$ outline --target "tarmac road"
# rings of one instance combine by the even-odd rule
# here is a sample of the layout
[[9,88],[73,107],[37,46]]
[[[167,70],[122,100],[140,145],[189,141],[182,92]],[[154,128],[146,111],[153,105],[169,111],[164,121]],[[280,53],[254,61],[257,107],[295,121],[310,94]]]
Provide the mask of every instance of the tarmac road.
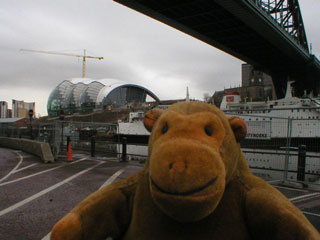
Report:
[[78,203],[93,192],[99,189],[102,185],[116,181],[134,174],[137,170],[141,169],[142,165],[137,163],[126,163],[120,162],[116,159],[100,158],[102,159],[92,159],[84,155],[74,155],[74,159],[71,163],[59,159],[56,163],[43,164],[39,158],[23,152],[0,148],[0,239],[42,239],[50,232],[53,225],[74,207]]
[[[102,157],[91,158],[83,154],[74,154],[74,161],[68,162],[62,158],[54,163],[44,164],[38,157],[19,151],[4,148],[0,148],[0,239],[22,240],[48,239],[49,234],[54,224],[73,208],[77,204],[94,191],[98,190],[101,186],[109,184],[132,175],[144,166],[136,162],[119,162],[118,159]],[[301,209],[318,230],[320,230],[320,193],[302,189],[294,189],[282,186],[276,186]]]

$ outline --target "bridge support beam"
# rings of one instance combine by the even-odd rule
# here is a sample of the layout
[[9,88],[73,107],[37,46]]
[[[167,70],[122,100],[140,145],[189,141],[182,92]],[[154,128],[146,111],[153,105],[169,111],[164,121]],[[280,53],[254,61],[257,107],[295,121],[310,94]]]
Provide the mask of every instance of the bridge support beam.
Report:
[[284,98],[285,96],[286,89],[287,85],[288,76],[284,74],[280,75],[281,74],[273,74],[271,75],[275,91],[278,100],[279,99]]

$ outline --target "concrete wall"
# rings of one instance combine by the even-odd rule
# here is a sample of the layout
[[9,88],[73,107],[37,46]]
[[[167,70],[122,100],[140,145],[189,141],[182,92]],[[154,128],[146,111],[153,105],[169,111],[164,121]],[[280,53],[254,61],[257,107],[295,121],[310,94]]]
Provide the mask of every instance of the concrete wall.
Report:
[[20,150],[33,154],[40,157],[44,162],[44,163],[53,162],[54,162],[54,158],[51,151],[49,144],[44,142],[41,142],[33,140],[26,139],[14,138],[0,137],[0,147],[4,147],[9,148]]

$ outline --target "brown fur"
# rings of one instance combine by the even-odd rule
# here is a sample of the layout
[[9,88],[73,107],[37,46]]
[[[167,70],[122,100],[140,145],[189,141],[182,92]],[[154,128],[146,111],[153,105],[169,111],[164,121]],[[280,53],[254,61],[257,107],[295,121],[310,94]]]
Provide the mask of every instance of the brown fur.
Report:
[[270,239],[320,239],[319,234],[299,210],[282,194],[263,180],[252,175],[238,144],[246,135],[246,127],[244,121],[236,117],[226,118],[222,111],[208,104],[196,102],[173,104],[169,109],[163,112],[158,109],[149,111],[146,115],[144,123],[147,129],[152,132],[150,137],[148,159],[143,170],[131,177],[106,187],[92,194],[55,225],[52,234],[52,239],[104,239],[109,236],[115,239]]

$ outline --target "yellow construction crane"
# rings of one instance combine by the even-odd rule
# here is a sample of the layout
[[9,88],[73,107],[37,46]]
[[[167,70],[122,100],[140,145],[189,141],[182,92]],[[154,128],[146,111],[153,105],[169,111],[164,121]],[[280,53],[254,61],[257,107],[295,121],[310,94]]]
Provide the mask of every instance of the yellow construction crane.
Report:
[[24,51],[38,53],[52,54],[56,55],[60,55],[69,56],[78,57],[83,59],[82,74],[82,78],[85,78],[86,76],[86,58],[89,58],[102,60],[104,58],[102,57],[87,56],[86,54],[86,50],[84,48],[84,54],[82,55],[72,54],[68,53],[64,53],[49,51],[34,50],[26,49],[20,49],[20,51]]

